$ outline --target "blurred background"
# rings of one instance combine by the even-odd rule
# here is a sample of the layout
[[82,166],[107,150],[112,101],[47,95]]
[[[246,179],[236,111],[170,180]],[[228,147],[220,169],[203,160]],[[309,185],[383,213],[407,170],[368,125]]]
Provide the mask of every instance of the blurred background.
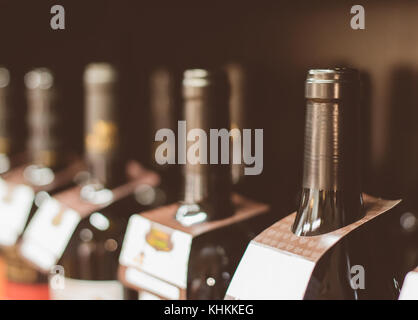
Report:
[[[362,70],[364,89],[363,111],[364,185],[367,192],[393,198],[414,193],[418,184],[418,117],[417,84],[418,70],[418,1],[366,1],[362,3],[350,1],[181,1],[76,1],[72,0],[40,1],[0,0],[0,63],[8,66],[22,93],[20,106],[24,115],[23,74],[33,67],[44,66],[56,71],[62,93],[62,111],[65,119],[63,123],[69,148],[82,152],[83,106],[82,74],[86,64],[97,61],[107,61],[116,65],[122,74],[122,111],[125,131],[125,141],[129,155],[147,163],[153,160],[149,152],[154,133],[149,131],[148,76],[153,68],[163,65],[179,69],[203,66],[216,66],[231,62],[240,62],[250,70],[249,103],[247,128],[264,128],[264,170],[262,175],[248,178],[243,189],[250,197],[274,204],[276,217],[287,214],[296,208],[296,195],[301,182],[305,103],[304,98],[304,80],[308,69],[347,65]],[[63,5],[66,13],[66,29],[55,31],[50,28],[50,7],[55,4]],[[352,30],[350,8],[356,4],[364,5],[366,15],[366,30]]]

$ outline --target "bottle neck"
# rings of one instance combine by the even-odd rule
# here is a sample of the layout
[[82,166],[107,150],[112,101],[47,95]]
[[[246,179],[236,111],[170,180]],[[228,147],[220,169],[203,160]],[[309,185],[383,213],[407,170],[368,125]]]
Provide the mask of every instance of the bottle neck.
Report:
[[[150,161],[154,170],[162,174],[166,174],[174,168],[167,164],[161,164],[159,163],[164,162],[154,158],[160,156],[160,153],[156,152],[161,142],[155,140],[155,134],[161,129],[169,129],[175,131],[177,127],[177,121],[179,117],[178,112],[179,106],[181,99],[180,95],[181,89],[180,85],[181,81],[176,72],[170,70],[165,68],[160,68],[153,71],[150,78],[150,97],[149,102],[150,104],[152,140],[151,155]],[[165,143],[170,144],[168,148],[175,148],[175,143],[171,145],[171,140]]]
[[0,154],[6,155],[10,155],[12,147],[11,142],[11,129],[10,125],[11,117],[11,112],[9,100],[9,87],[0,88]]
[[0,174],[6,172],[10,169],[11,165],[11,161],[10,157],[15,151],[15,143],[16,137],[13,136],[11,123],[13,121],[11,112],[10,97],[10,90],[7,86],[5,87],[0,87]]
[[14,116],[15,112],[11,102],[12,94],[11,86],[10,81],[10,74],[8,70],[0,65],[0,173],[7,171],[10,167],[10,155],[15,151],[16,143],[16,138],[12,131],[13,131],[13,124]]
[[294,234],[307,236],[321,234],[333,231],[360,219],[363,215],[359,164],[360,158],[358,108],[356,101],[342,100],[333,100],[309,99],[307,103],[306,116],[303,178],[303,187],[300,205],[293,228]]
[[28,90],[27,96],[28,100],[29,147],[29,156],[33,164],[42,167],[53,169],[59,168],[63,161],[63,157],[58,123],[56,93],[54,89],[50,88],[51,89],[36,89]]
[[[225,142],[220,137],[210,135],[210,129],[225,129],[229,132],[229,98],[229,92],[226,79],[220,77],[219,82],[209,82],[204,86],[194,86],[194,82],[189,83],[185,80],[183,89],[185,118],[187,126],[187,161],[183,168],[184,178],[184,207],[179,210],[181,216],[186,216],[190,213],[199,213],[204,214],[207,221],[221,219],[233,214],[230,200],[231,180],[230,164],[221,164],[221,152],[230,152],[229,148],[225,149],[220,146]],[[214,164],[211,158],[216,149],[218,153],[218,164]],[[214,147],[214,140],[218,140],[218,146]],[[230,141],[229,134],[226,141]]]
[[117,117],[116,92],[115,84],[100,84],[88,85],[86,89],[85,114],[85,156],[89,171],[93,182],[101,185],[107,188],[113,187],[123,182],[125,178],[125,170],[124,165],[121,160],[120,149],[120,128]]

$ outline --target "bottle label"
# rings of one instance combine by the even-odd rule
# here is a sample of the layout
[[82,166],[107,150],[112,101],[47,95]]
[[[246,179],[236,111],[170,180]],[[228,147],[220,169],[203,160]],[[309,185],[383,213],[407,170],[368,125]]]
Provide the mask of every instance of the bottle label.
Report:
[[418,266],[415,270],[408,273],[404,281],[402,289],[400,295],[399,299],[402,300],[418,300]]
[[10,141],[7,137],[1,136],[0,139],[0,153],[5,154],[9,153],[10,149]]
[[5,299],[12,300],[50,300],[48,285],[47,283],[35,283],[31,284],[6,281],[5,284]]
[[[315,266],[314,262],[308,260],[298,259],[284,252],[279,251],[274,253],[268,248],[253,241],[248,246],[231,283],[228,289],[227,295],[241,300],[247,299],[288,300],[298,300],[303,299],[304,293],[312,272]],[[258,288],[257,283],[264,284],[262,290]],[[266,263],[259,263],[262,261],[266,261]]]
[[114,123],[109,121],[99,120],[95,124],[91,133],[86,136],[86,147],[89,152],[101,154],[110,152],[116,147],[118,138],[118,132],[117,127]]
[[[192,240],[192,236],[184,232],[172,229],[168,227],[151,221],[139,215],[133,215],[130,219],[128,225],[120,257],[120,264],[128,268],[125,280],[135,286],[141,287],[158,295],[165,297],[167,292],[172,292],[172,296],[179,296],[179,288],[185,289],[187,284],[187,276],[189,257]],[[148,287],[148,283],[153,283],[158,279],[160,285]]]
[[0,245],[8,247],[14,245],[23,231],[30,213],[34,198],[34,190],[28,186],[21,184],[15,185],[17,184],[8,183],[2,179],[0,179]]
[[153,276],[147,274],[137,269],[131,267],[127,267],[125,274],[125,281],[133,285],[138,288],[141,288],[141,293],[144,293],[146,295],[140,295],[139,298],[141,300],[146,300],[147,294],[154,296],[158,295],[167,299],[174,300],[180,300],[180,288],[157,278]]
[[160,300],[162,299],[157,296],[147,292],[143,291],[138,294],[138,300]]
[[22,243],[20,247],[20,253],[26,258],[43,270],[48,271],[55,265],[62,255],[72,235],[81,219],[80,215],[74,210],[64,207],[54,198],[49,198],[43,202],[39,209],[35,213],[24,234],[22,239]]
[[63,286],[55,289],[53,285],[50,285],[50,295],[52,300],[122,300],[124,291],[122,284],[118,281],[114,280],[104,281],[99,281],[85,280],[73,279],[65,277],[63,282]]

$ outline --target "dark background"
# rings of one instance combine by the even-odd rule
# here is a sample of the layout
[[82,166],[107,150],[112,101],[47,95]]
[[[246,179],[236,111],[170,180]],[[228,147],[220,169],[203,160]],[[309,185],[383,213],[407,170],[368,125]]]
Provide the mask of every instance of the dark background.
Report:
[[[309,68],[321,68],[344,64],[360,69],[363,74],[365,92],[363,105],[364,189],[370,193],[394,197],[412,194],[418,177],[417,109],[418,27],[418,2],[414,1],[198,1],[83,1],[79,0],[41,1],[0,0],[0,63],[9,66],[16,84],[21,85],[24,73],[33,67],[46,66],[56,71],[63,97],[62,108],[68,146],[81,152],[83,120],[82,73],[87,62],[108,61],[117,65],[122,75],[122,98],[121,109],[126,131],[125,141],[132,156],[149,162],[149,145],[153,137],[149,130],[146,78],[151,69],[162,64],[182,69],[237,61],[245,64],[253,71],[251,81],[252,101],[248,111],[250,120],[249,128],[264,128],[264,170],[262,175],[248,178],[244,190],[255,198],[274,204],[278,216],[286,214],[295,209],[295,197],[301,181],[304,121],[304,79]],[[50,7],[55,4],[64,5],[66,12],[66,29],[55,31],[50,28]],[[356,4],[364,5],[366,15],[366,30],[352,30],[350,26],[350,7]]]

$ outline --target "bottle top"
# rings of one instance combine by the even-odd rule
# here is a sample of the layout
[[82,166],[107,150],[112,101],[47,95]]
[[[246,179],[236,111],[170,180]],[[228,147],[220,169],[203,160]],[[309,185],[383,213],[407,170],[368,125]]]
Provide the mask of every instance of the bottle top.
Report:
[[40,89],[46,90],[51,88],[53,86],[54,82],[54,76],[52,72],[48,69],[46,68],[37,68],[32,70],[25,75],[24,80],[26,87],[31,90]]
[[352,94],[359,82],[359,74],[357,70],[349,68],[339,68],[323,69],[313,69],[309,70],[305,84],[305,97],[308,99],[340,99],[352,95]]
[[117,81],[118,75],[116,70],[111,64],[107,63],[94,63],[87,65],[84,75],[84,80],[85,84],[102,84],[113,83]]
[[4,67],[0,66],[0,88],[4,88],[8,86],[10,82],[10,74],[8,69]]

